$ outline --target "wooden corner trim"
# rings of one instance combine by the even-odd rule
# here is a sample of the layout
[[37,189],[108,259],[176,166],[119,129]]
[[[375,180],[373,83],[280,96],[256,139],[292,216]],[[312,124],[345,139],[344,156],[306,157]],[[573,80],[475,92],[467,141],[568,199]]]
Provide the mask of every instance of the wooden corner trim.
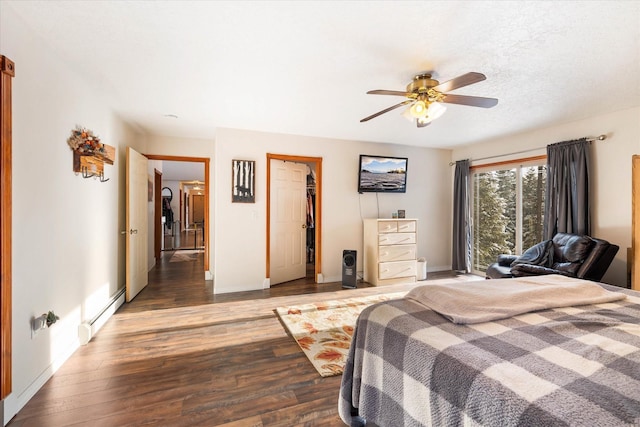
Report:
[[12,79],[15,75],[15,65],[10,59],[0,55],[0,193],[0,199],[2,203],[0,209],[0,346],[0,399],[3,399],[12,392],[12,273],[11,267],[12,263],[12,163]]
[[15,75],[15,65],[13,61],[12,61],[8,58],[4,56],[0,56],[0,70],[3,74],[7,74],[14,78]]

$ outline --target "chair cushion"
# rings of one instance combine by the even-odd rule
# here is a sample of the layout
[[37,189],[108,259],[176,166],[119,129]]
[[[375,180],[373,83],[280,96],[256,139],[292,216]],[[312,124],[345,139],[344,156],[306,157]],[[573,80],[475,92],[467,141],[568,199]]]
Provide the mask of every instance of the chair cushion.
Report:
[[587,236],[582,236],[563,233],[558,233],[553,239],[554,252],[553,253],[553,263],[563,263],[567,262],[576,263],[582,263],[588,256],[594,244],[594,240]]
[[498,256],[497,261],[497,262],[500,266],[509,267],[518,257],[517,255],[503,254],[502,254]]
[[582,264],[575,262],[565,262],[559,263],[555,262],[552,266],[553,269],[558,271],[558,272],[567,274],[573,276],[577,276],[577,273]]
[[551,267],[563,274],[567,274],[572,276],[576,276],[583,262],[589,255],[595,243],[593,239],[587,236],[583,236],[565,233],[557,233],[553,239],[553,257],[551,261]]
[[511,268],[511,274],[515,277],[529,276],[536,275],[546,275],[553,274],[572,275],[563,271],[543,266],[536,265],[530,264],[518,264]]
[[549,261],[550,249],[552,244],[552,240],[546,240],[535,245],[525,251],[521,256],[517,258],[511,263],[511,267],[521,264],[528,264],[549,267]]

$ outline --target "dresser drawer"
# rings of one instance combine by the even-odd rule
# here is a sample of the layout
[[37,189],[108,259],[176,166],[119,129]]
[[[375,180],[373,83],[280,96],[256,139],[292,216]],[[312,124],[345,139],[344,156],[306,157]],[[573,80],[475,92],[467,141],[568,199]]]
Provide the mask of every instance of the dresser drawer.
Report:
[[406,232],[416,232],[416,220],[383,220],[378,222],[378,232],[381,233]]
[[379,279],[385,279],[407,277],[416,275],[416,264],[415,260],[411,261],[384,262],[379,264]]
[[381,262],[395,261],[416,260],[416,245],[388,245],[386,246],[381,246],[379,249],[378,260]]
[[394,221],[389,220],[391,221],[379,221],[378,224],[378,232],[381,233],[386,233],[397,232],[398,230],[398,222],[394,220]]
[[398,221],[397,226],[397,231],[400,232],[415,232],[416,230],[416,221],[414,220],[409,220],[407,221]]
[[378,235],[378,239],[379,245],[393,245],[412,244],[416,243],[416,233],[385,233]]

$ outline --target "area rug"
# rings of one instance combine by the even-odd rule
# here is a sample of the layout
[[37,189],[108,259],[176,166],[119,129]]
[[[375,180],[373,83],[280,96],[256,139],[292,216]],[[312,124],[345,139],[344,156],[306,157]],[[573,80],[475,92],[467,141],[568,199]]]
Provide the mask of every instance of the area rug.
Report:
[[342,374],[345,365],[357,317],[363,309],[375,303],[389,300],[402,298],[407,292],[395,292],[386,294],[351,298],[347,299],[285,307],[277,307],[276,311],[282,322],[321,376],[325,377]]
[[205,252],[202,250],[176,250],[169,260],[169,262],[178,262],[195,261],[200,253]]

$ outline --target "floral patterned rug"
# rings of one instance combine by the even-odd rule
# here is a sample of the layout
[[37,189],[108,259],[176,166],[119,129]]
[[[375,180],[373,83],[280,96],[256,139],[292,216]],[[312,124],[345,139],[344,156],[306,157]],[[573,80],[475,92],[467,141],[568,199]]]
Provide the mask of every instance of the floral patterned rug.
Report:
[[287,329],[316,369],[323,377],[341,374],[346,362],[356,320],[361,311],[368,306],[375,303],[388,300],[402,298],[407,292],[398,292],[386,294],[352,298],[327,302],[286,307],[277,307],[276,311]]

